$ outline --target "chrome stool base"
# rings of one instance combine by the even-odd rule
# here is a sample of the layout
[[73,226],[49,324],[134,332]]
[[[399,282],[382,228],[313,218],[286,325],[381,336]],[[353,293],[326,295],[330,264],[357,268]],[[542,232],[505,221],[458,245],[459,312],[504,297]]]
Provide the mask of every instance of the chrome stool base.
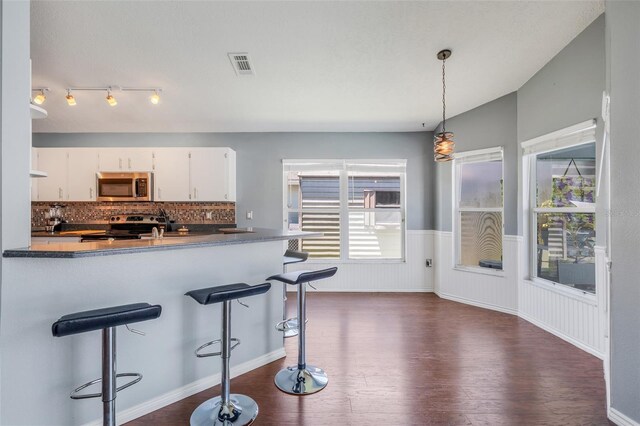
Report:
[[225,420],[220,418],[219,414],[221,410],[221,397],[215,397],[204,402],[194,410],[189,421],[191,426],[240,426],[249,425],[254,422],[258,414],[258,405],[253,399],[247,396],[239,394],[230,394],[230,402],[233,406],[230,411],[234,411],[236,417]]
[[276,375],[274,380],[277,387],[282,391],[289,394],[298,395],[304,395],[316,393],[326,387],[328,380],[327,374],[320,368],[308,364],[305,369],[300,369],[296,366],[288,367],[279,371]]

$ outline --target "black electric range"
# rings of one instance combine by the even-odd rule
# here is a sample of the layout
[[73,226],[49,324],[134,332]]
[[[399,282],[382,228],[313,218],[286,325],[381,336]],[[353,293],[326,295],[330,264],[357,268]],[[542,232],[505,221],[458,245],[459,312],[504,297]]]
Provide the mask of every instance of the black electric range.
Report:
[[165,217],[146,214],[131,214],[127,215],[118,215],[110,217],[109,222],[110,229],[103,233],[81,234],[81,241],[112,240],[125,240],[140,239],[143,234],[151,234],[154,227],[159,230],[163,228],[167,229],[168,222]]

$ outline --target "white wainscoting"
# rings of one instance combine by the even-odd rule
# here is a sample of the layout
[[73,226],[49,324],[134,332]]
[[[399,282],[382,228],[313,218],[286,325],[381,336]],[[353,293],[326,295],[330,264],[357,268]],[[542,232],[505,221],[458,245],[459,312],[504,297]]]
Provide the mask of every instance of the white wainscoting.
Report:
[[[504,271],[502,275],[457,269],[453,268],[453,236],[451,232],[414,230],[407,231],[406,262],[324,262],[312,261],[290,266],[290,270],[315,269],[338,266],[338,272],[333,278],[319,282],[318,291],[345,292],[435,292],[442,298],[516,315],[598,357],[604,358],[606,343],[606,294],[608,294],[606,260],[604,249],[596,246],[596,257],[597,297],[584,297],[561,286],[549,286],[529,281],[525,246],[522,236],[504,235],[503,265]],[[426,258],[433,259],[433,268],[424,267]]]
[[489,271],[467,271],[454,268],[453,239],[452,232],[437,231],[434,236],[435,268],[435,292],[443,298],[511,314],[517,314],[517,301],[518,251],[520,236],[504,236],[503,259],[503,272],[500,276]]
[[334,266],[338,266],[338,271],[334,277],[324,280],[316,285],[318,291],[339,292],[433,292],[433,268],[424,266],[426,259],[433,259],[433,241],[434,231],[416,230],[408,230],[406,234],[406,262],[378,261],[350,262],[329,262],[310,261],[298,264],[289,265],[288,270],[322,269]]
[[603,273],[606,273],[606,262],[603,248],[596,250],[596,297],[586,296],[561,286],[556,286],[533,282],[525,278],[521,279],[518,285],[518,309],[520,317],[602,359],[605,352],[605,333],[606,323],[605,298],[607,290],[603,282]]
[[604,248],[596,246],[596,274],[597,280],[596,297],[583,296],[562,286],[553,286],[531,282],[525,278],[528,274],[526,254],[523,237],[504,235],[503,266],[505,275],[499,276],[493,274],[453,269],[453,237],[452,232],[434,231],[434,290],[440,297],[476,306],[514,314],[600,358],[604,358],[606,343],[605,339],[607,328],[606,296],[608,293],[606,259]]

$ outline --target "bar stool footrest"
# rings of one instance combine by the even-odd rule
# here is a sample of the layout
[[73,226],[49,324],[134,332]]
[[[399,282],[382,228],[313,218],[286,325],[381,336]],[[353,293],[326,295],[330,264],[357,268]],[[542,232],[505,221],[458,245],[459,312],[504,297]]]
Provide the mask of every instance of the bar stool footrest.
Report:
[[[86,383],[73,390],[69,397],[72,399],[84,399],[102,397],[102,393],[84,394],[79,394],[77,393],[91,386],[102,382],[102,378],[99,378]],[[116,388],[116,392],[123,390],[141,381],[143,377],[141,373],[120,373],[116,375],[116,378],[125,377],[134,377],[136,378]]]
[[[220,356],[223,352],[218,352],[200,353],[201,350],[212,345],[216,344],[221,343],[221,339],[217,339],[206,343],[197,348],[194,352],[197,358],[201,358],[215,356]],[[230,348],[231,351],[241,344],[240,340],[236,338],[231,338],[230,341],[235,343]]]

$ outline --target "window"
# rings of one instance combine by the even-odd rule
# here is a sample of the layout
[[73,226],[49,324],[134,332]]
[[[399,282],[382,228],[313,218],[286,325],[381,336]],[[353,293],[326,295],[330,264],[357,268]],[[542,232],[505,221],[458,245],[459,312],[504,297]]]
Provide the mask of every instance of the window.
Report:
[[343,160],[284,160],[283,165],[285,195],[284,218],[286,229],[324,233],[322,238],[309,238],[289,241],[289,248],[308,252],[310,258],[321,259],[361,260],[374,259],[404,259],[405,223],[404,194],[406,160],[383,160],[365,161]]
[[529,173],[529,194],[531,261],[531,278],[572,287],[586,293],[595,293],[595,255],[594,248],[596,240],[595,221],[596,148],[595,141],[595,123],[591,121],[523,144],[525,159]]
[[503,201],[503,167],[502,162],[503,156],[502,147],[460,153],[456,154],[454,162],[454,183],[453,187],[455,191],[454,206],[454,232],[456,244],[455,254],[456,266],[502,270]]

